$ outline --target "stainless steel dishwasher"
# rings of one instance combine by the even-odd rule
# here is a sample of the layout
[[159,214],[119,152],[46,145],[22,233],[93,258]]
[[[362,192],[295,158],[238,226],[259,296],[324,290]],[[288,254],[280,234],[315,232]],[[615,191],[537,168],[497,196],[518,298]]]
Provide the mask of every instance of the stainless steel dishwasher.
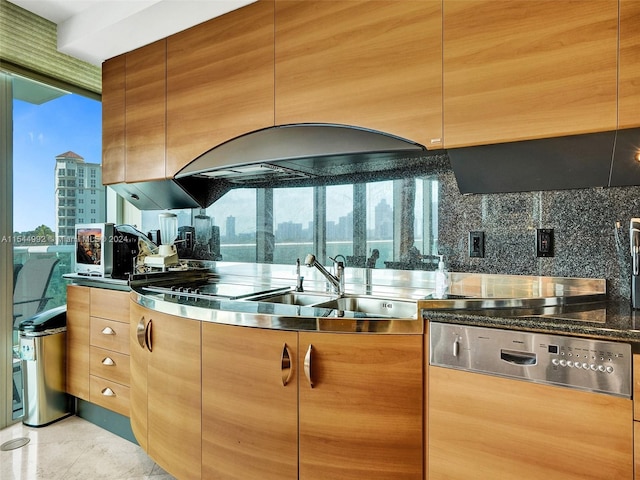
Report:
[[430,327],[430,364],[428,370],[428,480],[505,479],[620,480],[633,478],[633,407],[631,398],[632,384],[632,352],[629,344],[580,338],[431,322]]

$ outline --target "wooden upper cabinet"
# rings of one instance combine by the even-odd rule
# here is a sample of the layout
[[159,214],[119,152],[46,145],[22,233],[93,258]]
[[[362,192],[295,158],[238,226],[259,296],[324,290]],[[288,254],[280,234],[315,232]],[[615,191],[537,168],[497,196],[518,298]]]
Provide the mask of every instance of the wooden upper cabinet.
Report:
[[444,128],[445,146],[450,147],[503,142],[611,130],[616,128],[618,0],[563,1],[497,0],[444,0],[443,5],[443,28]]
[[442,147],[442,80],[441,75],[442,21],[440,0],[340,1],[276,0],[275,66],[276,72],[276,124],[317,122],[353,125],[382,131],[412,140],[429,148]]
[[640,2],[636,0],[620,0],[620,20],[619,87],[618,122],[619,128],[628,128],[640,126],[640,28]]
[[210,149],[228,140],[251,131],[273,126],[274,120],[274,31],[273,23],[274,9],[273,0],[262,0],[214,19],[168,38],[167,83],[167,175],[172,176],[188,163]]
[[126,54],[126,92],[125,111],[126,133],[126,182],[165,179],[165,144],[166,74],[166,40],[161,40]]
[[102,183],[107,185],[125,182],[125,56],[121,55],[104,62],[102,68]]

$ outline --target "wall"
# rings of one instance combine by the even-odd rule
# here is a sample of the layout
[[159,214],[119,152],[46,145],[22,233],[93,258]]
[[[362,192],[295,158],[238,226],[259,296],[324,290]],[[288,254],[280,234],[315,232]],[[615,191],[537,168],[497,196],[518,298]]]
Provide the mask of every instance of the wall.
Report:
[[[640,216],[640,187],[625,187],[500,194],[461,195],[449,165],[445,161],[438,172],[441,188],[439,223],[439,252],[445,254],[450,271],[599,278],[605,278],[610,299],[630,299],[630,267],[629,226],[630,217]],[[553,228],[555,237],[554,258],[536,258],[536,228]],[[472,258],[468,256],[468,232],[477,230],[485,232],[485,258]],[[616,229],[616,221],[620,221],[620,228]]]

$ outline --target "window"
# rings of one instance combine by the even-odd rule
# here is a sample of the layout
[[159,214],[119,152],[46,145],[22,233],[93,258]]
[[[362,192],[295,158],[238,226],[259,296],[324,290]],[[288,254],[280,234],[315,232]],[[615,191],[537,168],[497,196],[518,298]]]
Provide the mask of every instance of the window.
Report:
[[[2,104],[0,111],[12,113],[13,122],[7,122],[13,129],[9,136],[13,142],[12,177],[7,180],[13,182],[13,230],[18,241],[12,243],[14,271],[31,260],[45,257],[56,259],[46,291],[41,295],[48,300],[39,304],[48,309],[65,304],[67,282],[62,275],[73,271],[75,262],[73,238],[76,219],[75,201],[77,190],[75,162],[80,155],[84,161],[99,164],[101,160],[101,103],[79,95],[73,94],[21,77],[0,72],[0,81],[14,96],[10,105]],[[18,355],[17,333],[14,329],[13,348],[8,354]],[[22,316],[33,315],[17,304],[12,308]],[[95,220],[104,221],[107,213],[103,210],[94,214]],[[0,362],[6,362],[6,358],[1,358]]]

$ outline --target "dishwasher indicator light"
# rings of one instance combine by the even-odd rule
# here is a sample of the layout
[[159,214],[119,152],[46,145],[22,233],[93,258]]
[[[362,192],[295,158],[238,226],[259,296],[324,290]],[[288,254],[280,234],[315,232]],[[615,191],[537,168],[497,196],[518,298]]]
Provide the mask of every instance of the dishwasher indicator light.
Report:
[[558,354],[558,352],[559,350],[557,345],[549,345],[548,348],[548,352],[552,354]]

